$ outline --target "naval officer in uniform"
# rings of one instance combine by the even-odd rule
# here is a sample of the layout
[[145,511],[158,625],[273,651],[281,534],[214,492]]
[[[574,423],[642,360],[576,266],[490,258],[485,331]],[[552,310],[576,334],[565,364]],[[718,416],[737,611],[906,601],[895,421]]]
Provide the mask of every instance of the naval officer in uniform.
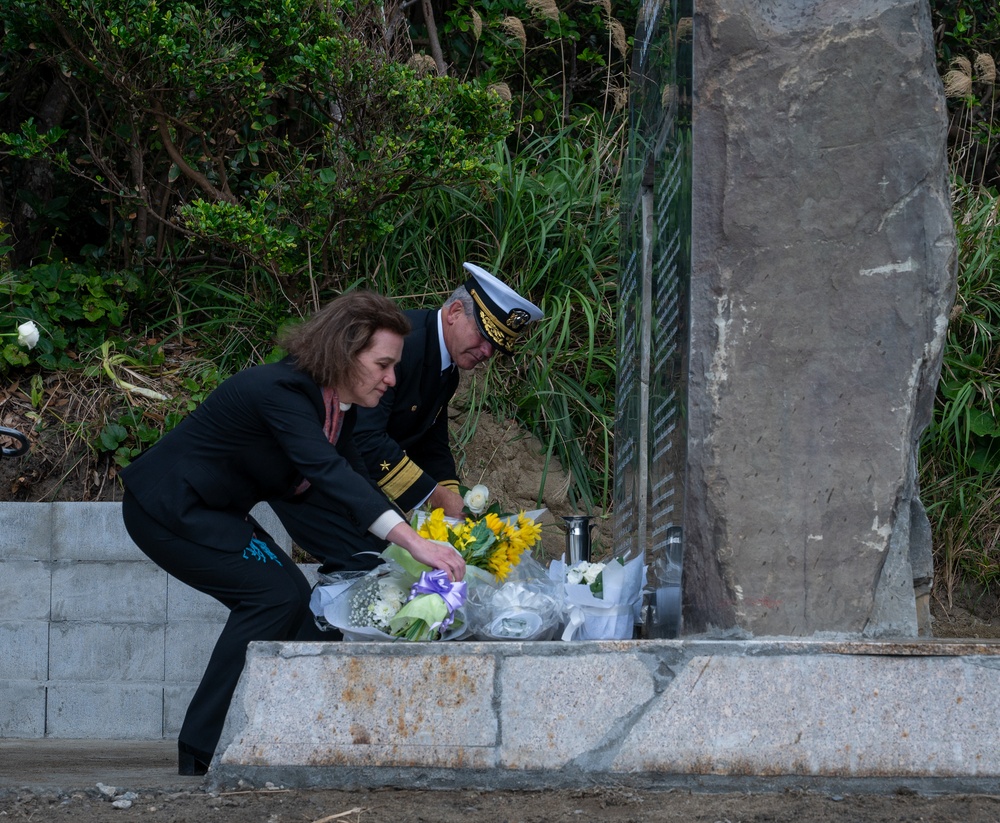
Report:
[[[405,313],[413,329],[405,338],[401,360],[396,368],[396,384],[388,389],[376,407],[359,410],[353,437],[372,480],[404,513],[423,505],[443,509],[447,516],[460,517],[465,503],[459,492],[459,480],[449,440],[447,406],[459,383],[459,370],[472,370],[498,352],[512,355],[519,340],[543,314],[542,310],[477,264],[464,263],[467,279],[438,310],[412,310]],[[274,501],[270,503],[296,543],[321,561],[321,572],[374,568],[386,541],[366,531],[335,501],[325,500],[322,489],[315,489],[301,499]]]

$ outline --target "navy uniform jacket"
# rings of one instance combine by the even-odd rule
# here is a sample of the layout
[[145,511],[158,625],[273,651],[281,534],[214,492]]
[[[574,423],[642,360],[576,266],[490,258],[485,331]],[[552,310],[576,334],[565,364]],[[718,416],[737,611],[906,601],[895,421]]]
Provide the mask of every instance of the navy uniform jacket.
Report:
[[455,367],[442,383],[436,310],[411,310],[405,312],[413,328],[405,339],[402,358],[396,369],[397,384],[385,393],[377,408],[359,408],[355,432],[356,443],[365,460],[369,475],[382,491],[404,511],[412,509],[431,493],[438,483],[458,491],[458,476],[449,443],[447,406],[458,385],[458,373]]
[[125,486],[147,513],[178,535],[196,543],[232,551],[242,550],[251,540],[254,525],[247,517],[252,506],[264,500],[290,498],[303,477],[337,505],[360,531],[364,531],[392,506],[367,477],[363,462],[353,446],[351,432],[355,419],[354,409],[347,410],[336,448],[328,442],[323,431],[325,414],[320,387],[307,374],[296,369],[290,357],[278,363],[249,368],[224,381],[194,412],[121,473]]

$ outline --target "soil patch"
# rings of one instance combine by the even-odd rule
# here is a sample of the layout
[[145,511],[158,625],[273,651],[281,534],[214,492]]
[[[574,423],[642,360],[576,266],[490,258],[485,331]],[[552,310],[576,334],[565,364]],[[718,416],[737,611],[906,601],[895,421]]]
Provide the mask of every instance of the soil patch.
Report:
[[828,794],[807,792],[698,794],[681,791],[655,792],[612,786],[576,790],[516,792],[373,790],[354,792],[318,790],[254,790],[214,793],[194,791],[166,792],[135,792],[129,808],[113,807],[114,800],[95,788],[67,793],[19,793],[0,799],[0,815],[9,820],[105,823],[110,820],[179,823],[210,821],[217,823],[427,823],[575,823],[595,821],[610,823],[639,823],[644,821],[727,823],[889,823],[924,820],[994,823],[1000,810],[997,797],[961,795],[929,798],[907,793],[885,796]]

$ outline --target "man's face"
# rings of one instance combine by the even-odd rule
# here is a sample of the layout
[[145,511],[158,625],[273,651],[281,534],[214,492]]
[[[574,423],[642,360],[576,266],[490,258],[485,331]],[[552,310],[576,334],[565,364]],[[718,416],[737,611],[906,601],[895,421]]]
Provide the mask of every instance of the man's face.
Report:
[[492,343],[482,336],[474,318],[466,315],[460,302],[455,302],[448,306],[442,316],[445,345],[455,365],[464,370],[470,370],[489,359],[496,350]]

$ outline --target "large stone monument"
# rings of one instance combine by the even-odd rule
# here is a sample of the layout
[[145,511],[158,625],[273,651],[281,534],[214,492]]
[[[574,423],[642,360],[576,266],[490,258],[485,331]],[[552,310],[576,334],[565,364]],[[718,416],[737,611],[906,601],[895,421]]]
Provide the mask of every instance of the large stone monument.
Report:
[[[871,637],[926,634],[925,592],[932,576],[929,525],[915,486],[918,440],[931,412],[954,285],[955,246],[947,181],[945,104],[935,65],[927,0],[867,0],[850,4],[698,0],[691,26],[677,0],[642,8],[649,37],[636,41],[637,129],[626,183],[618,459],[623,471],[617,497],[619,543],[648,547],[657,604],[672,603],[667,591],[679,581],[678,554],[683,551],[683,633],[809,636],[829,632]],[[686,140],[685,38],[694,38],[691,143]],[[654,608],[651,636],[674,636],[681,626]],[[691,207],[690,272],[684,270],[687,238],[679,219]],[[691,199],[686,207],[685,164],[690,147]],[[686,451],[686,478],[676,457]]]

